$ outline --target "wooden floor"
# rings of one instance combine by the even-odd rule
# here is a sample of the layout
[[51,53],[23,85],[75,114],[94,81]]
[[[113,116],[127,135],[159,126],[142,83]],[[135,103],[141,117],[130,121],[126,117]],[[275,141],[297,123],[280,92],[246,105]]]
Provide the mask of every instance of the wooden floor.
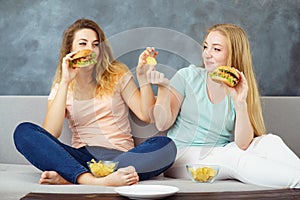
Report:
[[[277,190],[266,190],[254,191],[232,192],[219,192],[197,193],[178,193],[172,196],[165,198],[167,200],[210,200],[230,200],[251,199],[260,200],[269,199],[278,200],[276,199],[283,200],[300,200],[300,189],[281,189]],[[48,193],[29,193],[24,197],[20,199],[23,200],[70,200],[68,199],[77,200],[124,200],[129,199],[116,194],[62,194],[52,193],[54,194]]]

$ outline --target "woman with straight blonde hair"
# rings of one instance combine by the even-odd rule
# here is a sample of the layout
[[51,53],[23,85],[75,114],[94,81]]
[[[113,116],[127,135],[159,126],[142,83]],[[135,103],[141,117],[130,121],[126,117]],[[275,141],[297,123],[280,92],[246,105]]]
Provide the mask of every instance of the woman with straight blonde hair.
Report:
[[[177,159],[172,167],[166,171],[164,175],[176,178],[188,178],[186,164],[201,164],[220,165],[220,171],[215,179],[237,179],[246,183],[270,187],[288,188],[300,188],[300,160],[278,136],[270,133],[266,134],[258,88],[253,70],[249,42],[246,34],[242,28],[233,24],[218,24],[210,27],[204,38],[202,55],[203,67],[198,67],[194,65],[181,69],[169,80],[164,78],[164,74],[154,70],[148,76],[148,81],[158,85],[158,92],[155,107],[153,112],[156,125],[159,130],[168,130],[168,136],[174,140],[178,149]],[[209,74],[220,66],[235,67],[237,72],[241,77],[239,83],[234,87],[230,87],[223,83],[214,81]]]
[[[143,180],[159,175],[173,164],[177,152],[175,144],[170,138],[163,136],[152,137],[135,147],[128,117],[129,109],[140,119],[146,122],[151,122],[152,109],[155,101],[151,86],[147,81],[146,73],[152,68],[146,62],[146,57],[151,56],[155,57],[157,53],[154,48],[148,48],[140,54],[136,71],[140,89],[136,86],[132,75],[126,65],[116,60],[113,56],[111,48],[102,30],[95,21],[87,19],[78,19],[64,33],[56,73],[48,100],[47,112],[42,127],[28,122],[21,123],[14,131],[14,140],[17,150],[24,155],[26,159],[43,172],[40,179],[40,184],[86,184],[112,186],[131,185]],[[118,170],[104,177],[95,177],[89,170],[87,162],[94,160],[109,160],[118,162]],[[72,65],[72,56],[84,49],[88,49],[95,53],[97,62],[86,67],[77,68]],[[61,134],[65,117],[68,119],[72,134],[72,146],[64,144],[58,140]]]

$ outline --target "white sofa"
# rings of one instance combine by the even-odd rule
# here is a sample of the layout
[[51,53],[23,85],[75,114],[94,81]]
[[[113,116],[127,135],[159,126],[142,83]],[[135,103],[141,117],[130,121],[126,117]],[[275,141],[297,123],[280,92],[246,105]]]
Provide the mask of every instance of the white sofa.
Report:
[[[20,122],[29,121],[39,124],[41,124],[44,116],[47,102],[47,96],[0,96],[0,111],[1,115],[0,138],[0,199],[19,199],[29,192],[46,193],[114,193],[113,187],[86,186],[84,185],[65,185],[61,186],[41,185],[38,184],[39,177],[41,172],[35,168],[17,152],[13,143],[12,135],[14,129]],[[262,97],[263,107],[263,112],[268,132],[271,132],[280,135],[295,153],[300,156],[300,122],[300,97],[281,97]],[[234,180],[218,181],[212,184],[203,184],[200,186],[188,180],[171,179],[160,176],[150,180],[141,182],[140,184],[160,184],[177,186],[181,192],[240,191],[260,190],[271,189],[252,185],[244,184]],[[132,133],[135,138],[136,143],[139,143],[146,138],[158,134],[164,134],[157,131],[154,125],[146,124],[138,120],[135,116],[131,115],[130,117],[132,128]],[[70,131],[66,122],[65,124],[61,140],[67,143],[70,141]]]

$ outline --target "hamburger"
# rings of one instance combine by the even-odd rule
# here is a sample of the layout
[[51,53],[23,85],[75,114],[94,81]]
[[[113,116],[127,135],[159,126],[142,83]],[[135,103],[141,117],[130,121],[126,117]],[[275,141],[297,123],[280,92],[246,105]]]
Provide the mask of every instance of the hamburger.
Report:
[[84,50],[81,50],[72,56],[72,58],[71,63],[70,61],[72,67],[84,67],[97,63],[96,57],[96,53],[91,50],[87,49],[82,49]]
[[240,75],[234,67],[224,66],[220,66],[217,68],[212,72],[210,74],[211,79],[217,82],[222,82],[231,87],[235,87],[239,82],[240,80]]

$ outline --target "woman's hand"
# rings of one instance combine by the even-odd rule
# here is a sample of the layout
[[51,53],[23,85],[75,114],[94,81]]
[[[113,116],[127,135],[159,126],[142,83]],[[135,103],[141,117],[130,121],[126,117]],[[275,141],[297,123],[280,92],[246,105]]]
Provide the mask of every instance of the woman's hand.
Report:
[[66,83],[68,84],[75,78],[78,73],[80,69],[81,68],[72,68],[70,65],[70,61],[72,60],[72,56],[78,52],[79,51],[75,51],[68,54],[63,58],[62,63],[62,74],[61,81]]
[[243,73],[237,70],[240,75],[240,81],[237,86],[232,88],[233,87],[226,86],[228,85],[223,84],[231,97],[232,97],[234,104],[239,105],[246,102],[246,100],[248,93],[248,84],[246,79]]
[[158,52],[155,51],[154,47],[148,47],[140,54],[137,69],[137,75],[141,78],[145,79],[146,81],[146,74],[149,69],[155,69],[155,67],[156,66],[147,64],[146,59],[150,56],[154,58],[157,56]]
[[162,86],[168,87],[169,85],[169,79],[165,78],[165,77],[164,73],[157,71],[155,69],[152,65],[149,70],[147,72],[147,79],[149,83],[156,84]]

